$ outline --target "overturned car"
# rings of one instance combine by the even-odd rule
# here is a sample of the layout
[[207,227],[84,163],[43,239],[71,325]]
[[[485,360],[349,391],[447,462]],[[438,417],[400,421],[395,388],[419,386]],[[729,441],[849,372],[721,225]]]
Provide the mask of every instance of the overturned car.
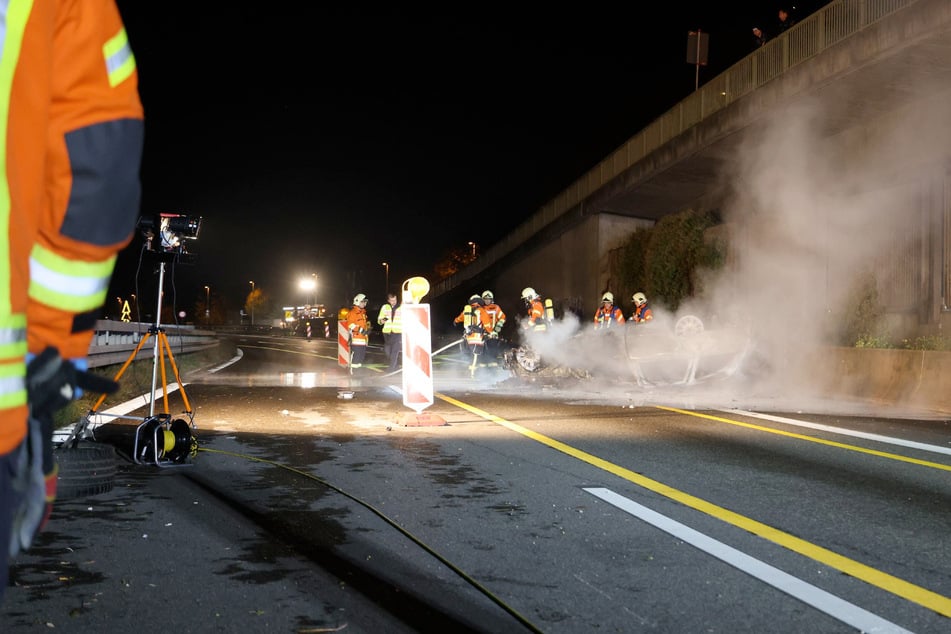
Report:
[[547,332],[527,333],[522,345],[508,350],[504,356],[504,366],[515,376],[524,378],[544,376],[630,380],[640,386],[683,385],[732,376],[742,367],[752,348],[749,328],[742,324],[716,322],[716,327],[709,329],[698,315],[686,314],[674,319],[658,319],[642,324],[624,324],[599,330],[581,326],[577,319],[569,318],[553,324]]

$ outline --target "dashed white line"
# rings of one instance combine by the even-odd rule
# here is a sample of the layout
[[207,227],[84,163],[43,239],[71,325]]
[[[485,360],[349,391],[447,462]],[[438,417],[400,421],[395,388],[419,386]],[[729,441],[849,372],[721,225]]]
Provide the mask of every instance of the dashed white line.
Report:
[[906,633],[910,631],[823,590],[669,518],[606,488],[592,487],[583,490],[624,511],[666,532],[740,570],[786,593],[824,613],[863,632],[888,633]]

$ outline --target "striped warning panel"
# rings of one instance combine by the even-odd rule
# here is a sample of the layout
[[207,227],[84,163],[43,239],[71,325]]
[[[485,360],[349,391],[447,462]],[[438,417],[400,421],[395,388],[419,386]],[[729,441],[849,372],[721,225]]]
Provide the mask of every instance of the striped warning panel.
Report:
[[404,405],[414,410],[419,414],[422,410],[432,405],[434,401],[431,344],[431,335],[430,306],[426,304],[404,304],[402,306],[402,348],[403,360],[402,383]]
[[350,360],[350,347],[349,332],[346,326],[343,322],[338,322],[338,364],[343,367],[348,367]]

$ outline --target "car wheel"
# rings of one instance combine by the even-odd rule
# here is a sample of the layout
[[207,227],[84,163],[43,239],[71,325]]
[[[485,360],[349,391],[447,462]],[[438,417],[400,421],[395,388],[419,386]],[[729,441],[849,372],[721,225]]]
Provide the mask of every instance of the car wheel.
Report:
[[53,451],[58,467],[57,490],[57,500],[67,500],[101,494],[109,491],[113,488],[116,472],[116,454],[113,446],[89,441],[81,441],[72,446],[62,446]]
[[704,331],[704,325],[702,321],[699,317],[692,315],[685,315],[678,319],[674,327],[674,334],[681,337],[687,335],[698,334]]

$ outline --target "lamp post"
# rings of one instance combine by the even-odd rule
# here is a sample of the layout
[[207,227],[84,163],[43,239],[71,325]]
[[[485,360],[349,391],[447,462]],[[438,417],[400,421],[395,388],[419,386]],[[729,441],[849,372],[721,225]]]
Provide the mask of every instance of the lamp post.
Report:
[[210,318],[210,287],[207,285],[205,285],[204,288],[206,292],[206,309],[205,311],[206,325]]
[[389,276],[389,264],[386,262],[382,262],[382,265],[385,269],[385,286],[384,293],[387,294],[389,293],[389,284],[388,280]]
[[476,257],[476,252],[477,246],[475,242],[469,241],[468,244],[471,248],[472,258],[475,259]]
[[251,325],[253,328],[254,322],[254,296],[255,284],[253,280],[249,282],[251,286],[251,294],[249,297],[249,302],[251,311]]

